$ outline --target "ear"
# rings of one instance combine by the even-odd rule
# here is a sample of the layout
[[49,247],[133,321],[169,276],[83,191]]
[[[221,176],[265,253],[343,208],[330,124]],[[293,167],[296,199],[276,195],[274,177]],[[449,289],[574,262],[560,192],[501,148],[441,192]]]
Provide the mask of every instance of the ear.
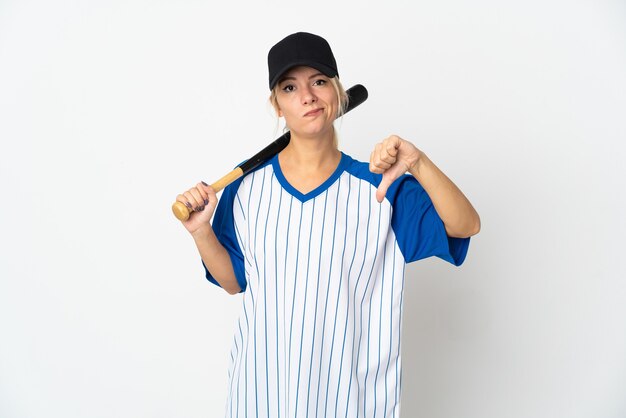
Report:
[[278,104],[276,100],[271,100],[270,98],[270,104],[271,104],[273,109],[274,109],[278,118],[283,117],[283,113]]
[[283,113],[281,109],[278,104],[279,103],[275,103],[274,105],[273,103],[273,107],[275,111],[278,118],[279,118],[283,117]]

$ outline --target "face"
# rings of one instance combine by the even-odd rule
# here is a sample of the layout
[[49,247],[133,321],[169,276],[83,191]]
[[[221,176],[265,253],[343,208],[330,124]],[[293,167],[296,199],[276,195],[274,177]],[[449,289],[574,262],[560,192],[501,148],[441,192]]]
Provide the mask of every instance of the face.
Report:
[[301,66],[289,70],[279,82],[276,97],[278,105],[278,116],[284,117],[287,125],[294,135],[305,137],[319,137],[332,132],[333,124],[337,114],[337,95],[328,77],[324,75],[319,71],[310,67]]

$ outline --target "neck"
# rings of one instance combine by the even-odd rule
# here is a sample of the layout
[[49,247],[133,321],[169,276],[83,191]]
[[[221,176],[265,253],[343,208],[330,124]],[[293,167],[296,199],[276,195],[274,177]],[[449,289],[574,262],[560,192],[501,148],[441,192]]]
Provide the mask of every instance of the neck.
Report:
[[329,165],[335,167],[341,155],[340,151],[336,148],[334,130],[331,130],[322,137],[309,138],[296,135],[292,132],[289,145],[280,153],[281,161],[289,161],[290,165],[298,166],[302,169],[308,169],[317,170]]

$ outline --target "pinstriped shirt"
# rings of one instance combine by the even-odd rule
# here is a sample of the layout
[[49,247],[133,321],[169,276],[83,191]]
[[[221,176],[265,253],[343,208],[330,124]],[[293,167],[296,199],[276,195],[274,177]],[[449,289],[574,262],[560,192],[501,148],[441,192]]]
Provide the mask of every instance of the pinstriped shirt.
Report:
[[[220,241],[229,252],[238,282],[243,290],[241,314],[235,328],[228,375],[226,417],[399,417],[401,383],[401,334],[405,263],[431,256],[437,256],[456,265],[463,263],[470,239],[449,238],[427,194],[412,176],[406,175],[394,182],[382,204],[374,196],[382,176],[368,172],[368,165],[343,154],[340,164],[328,180],[310,193],[302,194],[286,181],[276,157],[225,189],[216,211],[213,227]],[[207,270],[207,279],[217,284]]]

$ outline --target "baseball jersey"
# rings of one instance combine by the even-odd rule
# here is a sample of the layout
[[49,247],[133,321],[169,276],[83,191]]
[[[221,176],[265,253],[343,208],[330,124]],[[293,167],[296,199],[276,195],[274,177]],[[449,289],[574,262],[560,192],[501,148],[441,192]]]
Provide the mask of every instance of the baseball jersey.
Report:
[[[401,333],[405,263],[435,255],[458,266],[463,263],[470,240],[447,237],[443,224],[426,192],[412,176],[404,175],[393,183],[382,203],[378,203],[375,193],[382,176],[369,171],[368,164],[357,161],[343,153],[337,169],[322,185],[304,195],[289,184],[281,170],[277,156],[226,188],[221,196],[213,222],[215,233],[230,255],[237,280],[243,292],[241,315],[236,323],[228,373],[226,417],[399,417],[401,381]],[[217,283],[206,270],[207,280]]]

